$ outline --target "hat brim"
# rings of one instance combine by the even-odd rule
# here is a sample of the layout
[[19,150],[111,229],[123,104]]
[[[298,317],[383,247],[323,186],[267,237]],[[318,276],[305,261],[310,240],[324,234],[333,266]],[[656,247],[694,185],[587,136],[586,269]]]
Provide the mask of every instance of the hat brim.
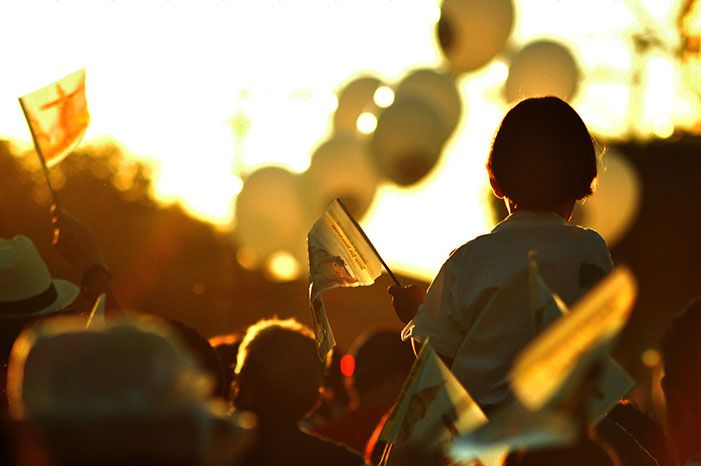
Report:
[[80,291],[80,289],[74,284],[68,281],[60,279],[53,279],[53,283],[56,291],[57,296],[52,304],[40,310],[30,313],[4,314],[0,314],[0,319],[22,320],[36,317],[49,315],[58,312],[71,303],[76,299]]

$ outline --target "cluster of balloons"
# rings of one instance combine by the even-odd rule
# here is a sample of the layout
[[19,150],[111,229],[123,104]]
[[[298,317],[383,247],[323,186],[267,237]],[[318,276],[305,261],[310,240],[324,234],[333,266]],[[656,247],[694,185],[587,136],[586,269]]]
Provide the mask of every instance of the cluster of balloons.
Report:
[[247,176],[236,204],[236,239],[245,250],[245,265],[258,268],[283,251],[298,262],[300,272],[306,262],[306,233],[335,197],[341,198],[357,220],[361,219],[372,203],[379,183],[392,183],[405,187],[412,186],[424,179],[435,167],[446,143],[453,134],[462,116],[464,104],[455,81],[498,58],[510,64],[503,94],[506,104],[535,95],[555,95],[569,101],[576,92],[580,75],[576,61],[566,46],[551,40],[535,40],[515,51],[508,41],[514,24],[514,8],[511,0],[442,0],[440,17],[435,30],[446,63],[437,68],[414,69],[397,83],[387,83],[377,76],[360,76],[350,81],[337,93],[338,104],[334,115],[332,135],[312,152],[309,169],[301,174],[295,174],[278,167],[265,167]]
[[373,76],[357,77],[346,84],[337,95],[338,103],[333,119],[333,131],[328,139],[319,144],[312,153],[309,167],[304,173],[296,174],[279,167],[268,166],[255,171],[246,178],[236,203],[236,238],[245,249],[246,266],[259,267],[280,251],[284,251],[302,264],[306,264],[306,235],[313,223],[335,198],[340,198],[356,219],[361,219],[371,206],[380,183],[392,183],[402,186],[410,186],[422,180],[435,166],[445,145],[457,126],[462,113],[462,101],[453,76],[449,73],[427,68],[413,70],[398,82],[390,85]]

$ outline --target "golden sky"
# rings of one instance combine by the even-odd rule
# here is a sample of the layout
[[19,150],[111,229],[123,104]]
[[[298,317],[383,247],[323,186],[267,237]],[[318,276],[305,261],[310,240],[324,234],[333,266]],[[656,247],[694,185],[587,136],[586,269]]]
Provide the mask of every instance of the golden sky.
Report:
[[[238,175],[272,163],[300,173],[309,166],[311,152],[331,134],[336,92],[355,76],[372,73],[391,86],[413,69],[439,67],[444,60],[434,34],[441,3],[433,0],[328,0],[306,1],[278,0],[128,1],[12,0],[0,3],[1,37],[4,64],[0,88],[0,134],[26,146],[31,140],[16,98],[83,67],[86,71],[87,98],[92,120],[82,144],[95,143],[108,136],[119,141],[130,154],[154,167],[155,197],[165,203],[180,202],[192,214],[227,229],[234,217],[234,200],[243,183]],[[605,137],[668,137],[675,128],[698,124],[699,99],[686,87],[679,63],[664,49],[678,46],[675,25],[680,0],[514,0],[515,23],[508,45],[492,63],[457,80],[464,104],[464,114],[437,167],[428,178],[410,189],[383,183],[362,224],[385,260],[395,269],[430,280],[451,250],[493,226],[484,201],[488,193],[484,165],[493,133],[509,105],[501,96],[510,57],[531,40],[549,38],[571,48],[580,69],[579,91],[572,102],[593,131]],[[665,47],[652,47],[636,59],[632,37],[650,30]],[[231,124],[235,115],[249,123],[246,139],[237,139]],[[641,86],[635,91],[631,85],[635,67],[641,69]]]

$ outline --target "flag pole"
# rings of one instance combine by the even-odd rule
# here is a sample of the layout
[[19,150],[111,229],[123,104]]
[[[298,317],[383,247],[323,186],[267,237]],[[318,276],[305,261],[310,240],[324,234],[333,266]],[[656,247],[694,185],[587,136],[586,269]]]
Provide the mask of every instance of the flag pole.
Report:
[[398,286],[402,286],[401,285],[391,270],[387,265],[378,252],[370,240],[367,236],[362,228],[351,214],[343,203],[338,197],[336,200],[347,215],[376,255],[385,269],[388,273],[390,277],[394,282]]
[[48,186],[52,195],[52,203],[55,210],[58,210],[58,198],[55,189],[54,189],[50,178],[50,174],[46,162],[45,158],[42,152],[35,133],[30,122],[29,114],[21,98],[18,98],[19,102],[28,125],[35,149],[38,155]]

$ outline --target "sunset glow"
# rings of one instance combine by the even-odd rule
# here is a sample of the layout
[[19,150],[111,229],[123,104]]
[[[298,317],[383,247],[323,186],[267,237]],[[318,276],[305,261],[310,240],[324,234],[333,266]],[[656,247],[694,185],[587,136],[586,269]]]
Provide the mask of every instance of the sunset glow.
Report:
[[[98,143],[108,137],[120,142],[130,156],[151,166],[154,177],[153,197],[163,204],[178,202],[194,216],[229,231],[235,217],[235,200],[246,176],[261,166],[275,165],[299,174],[309,168],[311,152],[331,134],[337,91],[355,76],[371,73],[392,85],[413,69],[442,66],[443,58],[434,32],[440,13],[440,1],[404,2],[386,0],[248,1],[158,1],[150,2],[51,0],[1,3],[0,41],[6,44],[0,98],[0,138],[11,138],[24,148],[31,148],[30,134],[16,98],[81,68],[86,68],[86,94],[92,120],[82,144]],[[452,249],[492,228],[485,163],[493,135],[508,106],[502,95],[510,55],[530,41],[549,37],[571,48],[580,69],[579,91],[571,102],[594,132],[604,137],[667,138],[678,128],[698,128],[701,109],[699,98],[686,84],[681,63],[669,50],[678,47],[675,25],[680,2],[604,0],[565,2],[554,0],[514,0],[516,22],[506,51],[486,66],[457,78],[464,107],[462,117],[436,168],[421,182],[407,189],[386,182],[380,186],[372,206],[361,222],[383,257],[394,269],[424,279],[431,279]],[[268,273],[278,281],[305,275],[304,267],[290,255],[281,252],[268,260]],[[373,102],[379,107],[389,107],[395,98],[391,88],[384,86],[376,91]],[[374,130],[378,119],[371,113],[363,113],[357,120],[358,130],[366,135]],[[644,55],[635,49],[634,37],[648,30],[657,31]],[[252,262],[246,250],[240,250],[239,263]],[[633,86],[635,72],[640,72],[640,87]]]

